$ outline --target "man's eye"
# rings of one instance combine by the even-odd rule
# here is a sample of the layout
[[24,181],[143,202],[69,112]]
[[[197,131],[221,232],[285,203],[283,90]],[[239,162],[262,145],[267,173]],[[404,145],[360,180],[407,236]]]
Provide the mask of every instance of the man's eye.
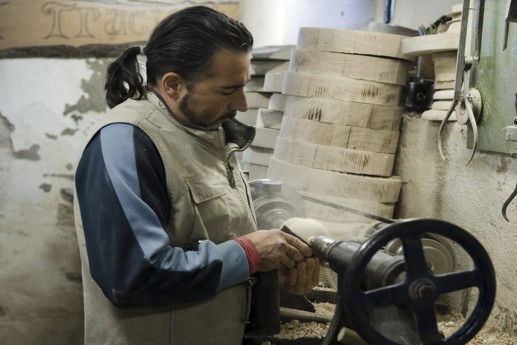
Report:
[[226,91],[220,92],[224,95],[228,95],[228,96],[233,94],[235,91],[235,89],[234,89],[230,91]]

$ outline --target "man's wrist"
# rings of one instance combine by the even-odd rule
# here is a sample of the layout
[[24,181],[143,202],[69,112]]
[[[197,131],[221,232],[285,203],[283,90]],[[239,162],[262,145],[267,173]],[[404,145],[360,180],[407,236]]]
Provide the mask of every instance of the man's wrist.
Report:
[[261,258],[259,253],[252,241],[245,237],[239,237],[234,240],[241,245],[245,252],[248,260],[249,268],[249,275],[253,274],[257,271],[260,266],[261,262]]

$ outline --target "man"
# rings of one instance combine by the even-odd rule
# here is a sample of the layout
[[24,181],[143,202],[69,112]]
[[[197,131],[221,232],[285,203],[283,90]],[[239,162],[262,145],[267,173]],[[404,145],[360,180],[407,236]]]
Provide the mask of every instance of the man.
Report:
[[[175,344],[241,344],[249,311],[250,287],[248,279],[254,272],[278,270],[285,291],[296,294],[306,294],[318,283],[320,265],[308,246],[301,241],[278,230],[257,230],[249,189],[233,153],[246,149],[254,138],[254,129],[235,120],[236,111],[246,111],[247,105],[243,87],[249,80],[250,51],[253,43],[252,36],[242,24],[217,11],[199,5],[174,13],[156,26],[145,48],[129,48],[109,66],[106,85],[106,98],[111,110],[95,132],[84,151],[76,171],[76,225],[82,262],[85,312],[85,344]],[[136,58],[142,52],[147,58],[147,87],[143,86]]]

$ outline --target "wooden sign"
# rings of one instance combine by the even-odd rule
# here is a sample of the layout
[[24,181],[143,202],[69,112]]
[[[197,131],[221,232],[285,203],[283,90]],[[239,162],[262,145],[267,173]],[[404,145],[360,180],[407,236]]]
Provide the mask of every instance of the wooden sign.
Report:
[[[64,45],[76,47],[95,44],[110,45],[147,41],[155,25],[170,14],[176,11],[193,5],[173,5],[141,3],[111,3],[104,1],[80,1],[17,0],[0,2],[0,49]],[[206,6],[219,10],[234,18],[238,18],[238,3],[226,3],[217,4],[207,4]]]

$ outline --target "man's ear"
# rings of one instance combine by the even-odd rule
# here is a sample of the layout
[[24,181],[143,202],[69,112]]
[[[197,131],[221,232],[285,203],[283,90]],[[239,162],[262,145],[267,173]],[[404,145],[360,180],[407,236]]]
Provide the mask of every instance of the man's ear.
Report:
[[172,72],[168,72],[162,76],[161,80],[162,88],[166,95],[174,99],[178,99],[183,93],[187,91],[186,85],[187,86],[186,82],[179,74]]

